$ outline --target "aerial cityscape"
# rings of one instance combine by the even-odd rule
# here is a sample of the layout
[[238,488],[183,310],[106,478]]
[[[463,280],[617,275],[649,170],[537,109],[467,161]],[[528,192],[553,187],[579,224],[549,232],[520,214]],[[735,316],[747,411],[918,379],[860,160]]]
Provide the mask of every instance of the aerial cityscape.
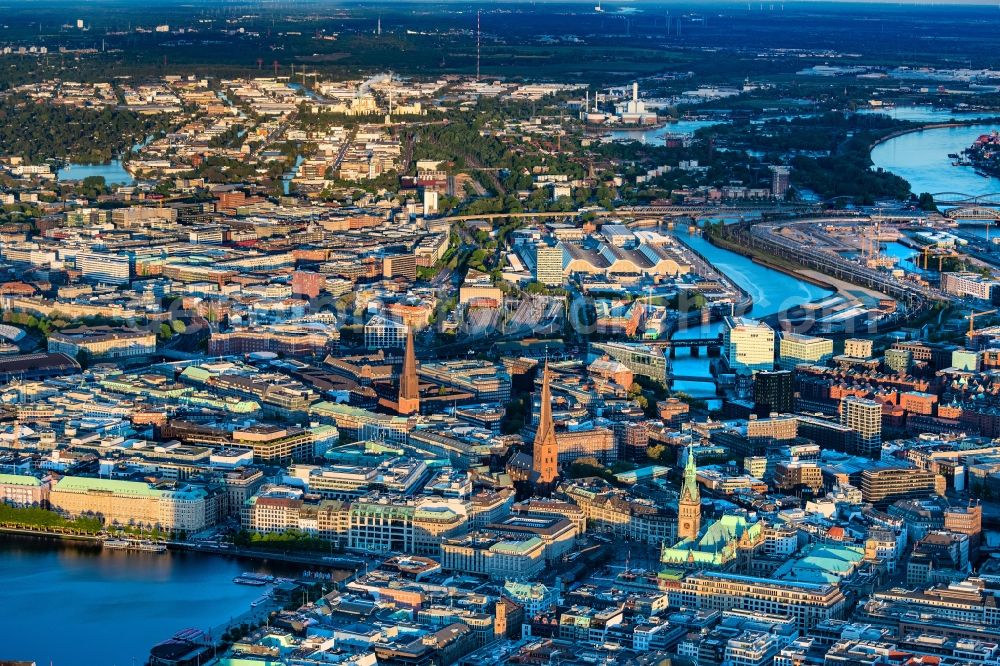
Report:
[[491,3],[307,0],[22,0],[0,13],[0,666],[1000,666],[1000,7],[989,3],[495,1]]

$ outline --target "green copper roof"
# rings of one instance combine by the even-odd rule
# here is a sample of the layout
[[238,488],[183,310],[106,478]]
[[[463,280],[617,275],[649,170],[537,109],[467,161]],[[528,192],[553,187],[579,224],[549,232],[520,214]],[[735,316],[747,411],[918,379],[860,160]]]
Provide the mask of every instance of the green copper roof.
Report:
[[37,487],[42,485],[40,480],[36,477],[24,475],[0,474],[0,485],[26,486]]
[[95,478],[65,476],[56,483],[54,489],[61,492],[84,493],[94,492],[136,497],[159,498],[161,493],[146,483]]
[[697,540],[686,539],[679,542],[672,547],[664,547],[661,552],[661,562],[668,564],[679,564],[690,563],[712,567],[721,567],[736,557],[737,546],[741,538],[747,535],[752,542],[759,538],[763,528],[762,523],[748,521],[743,515],[725,514],[720,519],[706,524]]
[[212,373],[202,368],[195,366],[190,366],[182,370],[181,377],[195,381],[201,382],[205,382],[214,375]]
[[852,546],[841,546],[819,543],[813,543],[805,547],[798,557],[785,562],[772,576],[779,579],[813,583],[835,583],[845,576],[849,575],[865,557],[864,548]]
[[507,553],[517,555],[524,555],[538,548],[542,543],[541,539],[537,537],[532,537],[522,541],[500,541],[492,545],[489,550],[495,552]]
[[164,490],[155,488],[148,483],[96,478],[64,476],[54,486],[53,491],[84,494],[91,493],[100,493],[137,498],[145,498],[156,499],[166,497],[187,497],[192,499],[205,495],[205,490],[188,487],[177,490]]

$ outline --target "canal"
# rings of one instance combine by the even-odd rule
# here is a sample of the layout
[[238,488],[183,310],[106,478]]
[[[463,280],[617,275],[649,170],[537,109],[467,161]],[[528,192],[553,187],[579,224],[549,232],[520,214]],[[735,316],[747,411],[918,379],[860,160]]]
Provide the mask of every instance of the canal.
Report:
[[0,539],[0,570],[2,574],[3,626],[0,659],[34,661],[41,665],[64,666],[129,666],[145,664],[151,647],[187,627],[208,631],[251,609],[250,603],[261,597],[266,588],[244,586],[231,582],[241,571],[263,571],[262,564],[200,553],[172,552],[160,554],[100,550],[95,545],[4,535]]
[[[758,318],[773,314],[829,295],[831,291],[773,269],[757,264],[750,259],[712,244],[700,234],[691,235],[686,229],[678,227],[676,234],[681,240],[702,254],[720,271],[749,293],[755,302],[750,315]],[[706,378],[706,382],[681,381],[675,382],[673,388],[674,392],[682,392],[697,398],[708,399],[714,407],[715,390],[709,367],[711,360],[704,355],[693,358],[688,350],[678,349],[672,364],[675,374],[687,376],[702,376]],[[677,339],[714,337],[721,331],[721,322],[679,330],[673,337]]]

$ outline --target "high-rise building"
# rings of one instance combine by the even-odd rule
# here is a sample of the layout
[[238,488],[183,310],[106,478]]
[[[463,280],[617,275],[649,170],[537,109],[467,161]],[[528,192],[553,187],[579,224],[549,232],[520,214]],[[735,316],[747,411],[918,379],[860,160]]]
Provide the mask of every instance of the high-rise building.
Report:
[[785,198],[790,188],[790,167],[786,166],[777,165],[769,167],[772,174],[772,196],[781,199]]
[[810,336],[787,332],[781,334],[779,345],[779,364],[783,369],[792,370],[800,363],[823,364],[833,356],[833,341],[828,338]]
[[972,372],[976,372],[980,370],[981,364],[981,356],[980,352],[966,349],[957,349],[952,352],[952,357],[951,366],[961,371]]
[[841,400],[841,423],[852,430],[852,453],[868,456],[874,456],[881,451],[882,406],[879,402],[854,396],[847,396]]
[[883,511],[890,505],[901,500],[914,499],[922,499],[945,493],[945,479],[935,473],[908,467],[890,467],[876,469],[866,469],[861,472],[860,488],[864,502],[870,504]]
[[995,305],[1000,303],[1000,282],[983,276],[977,273],[967,272],[946,272],[941,274],[941,288],[944,292],[959,296],[977,298],[991,303]]
[[439,200],[437,191],[430,188],[425,188],[423,194],[423,215],[426,217],[436,214],[438,211]]
[[550,372],[547,362],[543,371],[543,380],[540,401],[540,415],[533,446],[532,467],[532,480],[537,489],[544,491],[550,488],[558,476],[558,445],[552,413],[552,400],[550,384]]
[[364,325],[364,333],[365,345],[369,350],[398,348],[404,347],[409,327],[382,315],[376,314]]
[[844,354],[849,357],[866,359],[872,357],[873,351],[873,344],[872,340],[866,339],[852,339],[845,340]]
[[535,252],[535,278],[539,283],[549,286],[562,286],[564,282],[563,268],[564,264],[564,250],[561,244],[550,245],[545,242],[541,242],[536,245]]
[[737,374],[750,374],[762,370],[772,370],[774,366],[775,344],[774,330],[764,322],[742,317],[726,317],[724,321],[724,338],[723,353],[730,369]]
[[907,373],[912,363],[912,351],[901,349],[889,349],[885,351],[884,361],[886,368],[894,372],[901,373]]
[[127,254],[114,254],[95,252],[82,252],[76,255],[76,266],[84,279],[101,283],[120,285],[128,284],[131,280],[134,267],[134,258]]
[[417,371],[412,327],[408,327],[406,346],[403,365],[400,378],[399,394],[397,408],[398,413],[402,415],[409,415],[419,413],[419,383]]
[[309,271],[295,271],[292,276],[292,294],[298,296],[303,296],[309,298],[317,298],[326,286],[327,276],[320,273]]
[[383,257],[382,264],[382,275],[386,278],[404,278],[410,280],[416,280],[416,256],[410,252],[405,254],[396,254]]
[[689,446],[687,460],[684,473],[684,479],[678,503],[678,518],[677,539],[682,540],[686,539],[697,540],[701,527],[701,515],[700,494],[697,483],[697,468],[693,448]]
[[778,371],[760,371],[754,375],[753,388],[754,412],[759,416],[767,416],[772,413],[789,413],[794,411],[794,378],[791,370],[780,370]]
[[982,507],[978,499],[971,499],[967,505],[950,507],[944,511],[944,529],[969,536],[970,548],[978,548],[982,533]]

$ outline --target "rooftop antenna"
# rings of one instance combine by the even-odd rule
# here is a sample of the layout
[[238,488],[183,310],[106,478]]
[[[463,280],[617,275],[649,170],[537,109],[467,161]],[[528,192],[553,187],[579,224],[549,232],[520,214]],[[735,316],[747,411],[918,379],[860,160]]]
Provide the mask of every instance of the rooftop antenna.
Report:
[[477,10],[477,49],[476,72],[476,79],[478,83],[480,80],[481,50],[481,10]]

